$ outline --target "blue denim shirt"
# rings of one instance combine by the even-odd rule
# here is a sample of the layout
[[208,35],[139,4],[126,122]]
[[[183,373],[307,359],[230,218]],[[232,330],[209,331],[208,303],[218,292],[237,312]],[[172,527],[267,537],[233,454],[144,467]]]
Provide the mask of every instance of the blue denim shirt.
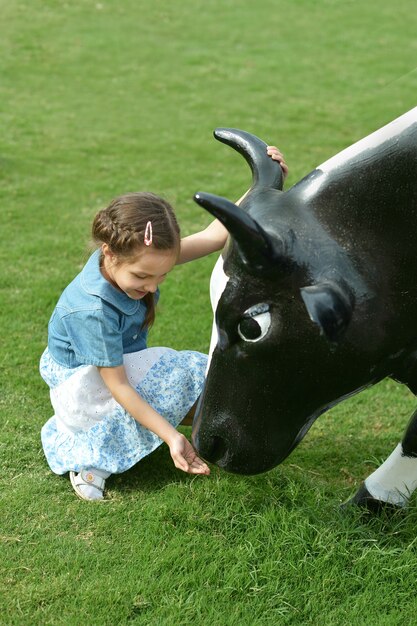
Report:
[[53,359],[65,367],[72,368],[85,364],[106,367],[115,367],[123,364],[123,354],[138,351],[146,348],[147,330],[140,330],[146,314],[146,304],[141,300],[134,300],[111,285],[102,275],[100,269],[100,250],[96,250],[92,255],[82,270],[63,292],[50,319],[48,329],[48,348]]

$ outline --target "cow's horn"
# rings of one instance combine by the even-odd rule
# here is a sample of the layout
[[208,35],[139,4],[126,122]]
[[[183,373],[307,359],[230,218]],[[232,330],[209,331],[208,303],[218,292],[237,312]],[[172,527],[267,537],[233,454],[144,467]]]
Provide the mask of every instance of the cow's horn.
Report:
[[222,197],[203,192],[199,192],[194,195],[194,200],[220,221],[228,231],[238,246],[243,262],[251,270],[262,270],[281,260],[283,255],[283,246],[280,240],[272,237],[247,213],[237,205]]
[[241,130],[230,128],[218,128],[213,132],[216,139],[232,147],[242,155],[250,166],[252,173],[252,189],[259,188],[270,188],[282,190],[283,184],[283,172],[278,162],[270,158],[267,154],[267,144],[257,137],[247,132]]

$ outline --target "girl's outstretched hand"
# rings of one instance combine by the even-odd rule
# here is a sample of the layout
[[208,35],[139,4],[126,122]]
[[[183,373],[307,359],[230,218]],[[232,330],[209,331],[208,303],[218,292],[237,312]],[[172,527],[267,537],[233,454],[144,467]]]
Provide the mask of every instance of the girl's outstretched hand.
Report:
[[169,443],[170,453],[174,463],[177,468],[192,474],[203,474],[207,475],[210,474],[210,470],[206,463],[199,458],[191,444],[183,434],[176,432],[177,436]]
[[284,157],[280,150],[277,147],[273,146],[268,146],[267,149],[267,154],[274,160],[278,161],[282,169],[284,178],[285,179],[288,174],[289,170]]

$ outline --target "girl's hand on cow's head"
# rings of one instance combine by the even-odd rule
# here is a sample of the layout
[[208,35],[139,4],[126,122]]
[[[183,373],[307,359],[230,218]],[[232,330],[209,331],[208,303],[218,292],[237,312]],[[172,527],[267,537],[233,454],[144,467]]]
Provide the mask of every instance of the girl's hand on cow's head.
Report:
[[267,146],[267,154],[274,160],[278,161],[280,165],[283,172],[284,178],[286,178],[289,170],[284,157],[282,153],[277,147],[273,146]]

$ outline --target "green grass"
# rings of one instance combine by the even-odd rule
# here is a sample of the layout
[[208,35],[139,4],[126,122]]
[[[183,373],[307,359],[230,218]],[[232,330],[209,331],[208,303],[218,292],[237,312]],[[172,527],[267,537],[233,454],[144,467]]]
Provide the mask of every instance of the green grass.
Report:
[[[58,296],[86,259],[90,222],[96,211],[120,193],[146,188],[167,197],[176,207],[185,235],[208,224],[211,218],[193,203],[192,194],[200,189],[237,199],[249,185],[249,170],[238,155],[211,139],[215,126],[234,126],[254,133],[283,149],[290,167],[289,186],[327,158],[416,105],[417,18],[414,1],[290,0],[154,0],[96,1],[85,0],[1,0],[0,152],[2,213],[0,259],[1,394],[0,481],[1,505],[0,623],[10,625],[226,625],[321,625],[406,626],[415,623],[417,604],[415,590],[417,505],[414,497],[407,514],[369,518],[354,510],[342,515],[338,506],[396,445],[416,402],[406,389],[386,380],[322,416],[303,443],[281,467],[258,477],[232,476],[213,468],[211,478],[193,478],[175,470],[165,446],[125,474],[109,478],[107,502],[96,505],[77,500],[66,477],[52,475],[44,459],[38,432],[51,413],[47,388],[37,373],[37,362],[46,342],[47,322]],[[177,268],[165,284],[151,344],[207,351],[211,324],[207,284],[214,257]]]

